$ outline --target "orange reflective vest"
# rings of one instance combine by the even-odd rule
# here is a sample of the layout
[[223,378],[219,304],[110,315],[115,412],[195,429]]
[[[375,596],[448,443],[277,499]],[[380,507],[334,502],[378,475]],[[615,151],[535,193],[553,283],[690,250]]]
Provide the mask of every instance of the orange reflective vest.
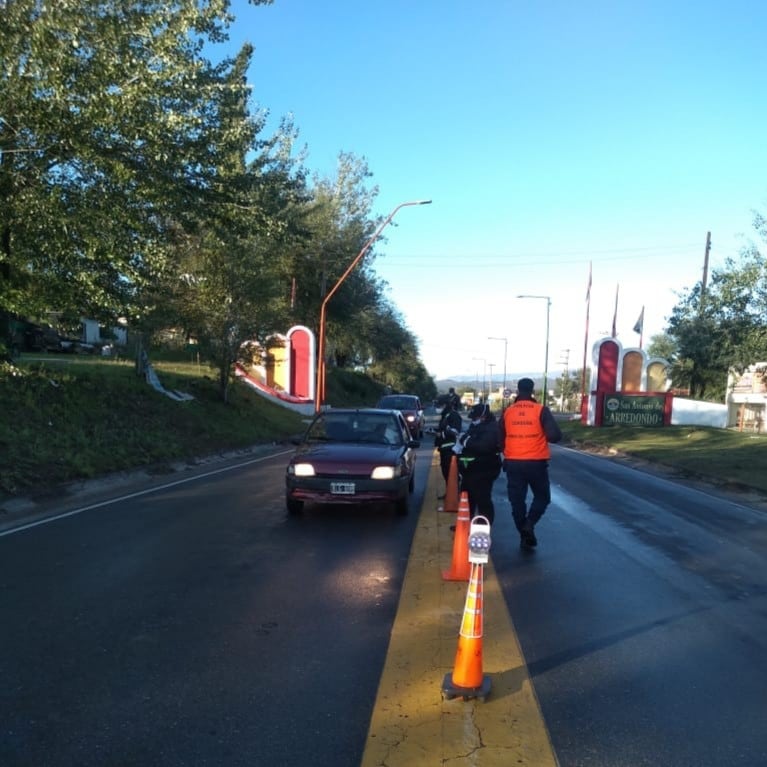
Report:
[[543,405],[531,400],[519,400],[504,411],[503,417],[505,434],[505,439],[503,448],[504,458],[511,460],[546,460],[550,458],[550,448],[540,418]]

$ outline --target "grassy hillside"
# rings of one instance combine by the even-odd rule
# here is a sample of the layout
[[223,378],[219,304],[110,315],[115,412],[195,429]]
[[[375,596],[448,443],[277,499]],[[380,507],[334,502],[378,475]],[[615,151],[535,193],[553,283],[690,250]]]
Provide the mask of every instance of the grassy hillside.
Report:
[[[304,422],[301,415],[271,403],[242,384],[234,385],[229,405],[218,400],[213,372],[208,368],[191,363],[152,361],[164,387],[192,394],[195,399],[179,403],[157,392],[135,373],[132,362],[53,354],[45,358],[22,357],[15,368],[5,367],[0,373],[0,494],[19,494],[48,489],[60,483],[138,467],[151,467],[158,471],[172,462],[285,439],[303,430]],[[381,389],[364,376],[344,371],[328,371],[328,400],[331,405],[374,405]]]

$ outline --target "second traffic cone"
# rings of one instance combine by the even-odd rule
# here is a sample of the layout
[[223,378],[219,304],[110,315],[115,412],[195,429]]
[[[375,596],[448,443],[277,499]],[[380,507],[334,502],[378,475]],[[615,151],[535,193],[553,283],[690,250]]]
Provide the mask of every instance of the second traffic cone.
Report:
[[441,508],[442,511],[456,513],[459,508],[458,475],[457,456],[454,454],[451,459],[446,486],[446,491],[443,505]]
[[484,699],[490,691],[491,683],[489,676],[483,675],[482,648],[483,624],[483,564],[473,563],[471,567],[471,573],[460,631],[453,672],[445,675],[442,687],[443,694],[449,699],[460,696],[465,700],[471,697]]
[[442,576],[444,580],[459,581],[468,581],[471,569],[468,557],[469,553],[468,544],[470,525],[470,512],[467,492],[463,491],[460,497],[453,544],[452,560],[450,569],[443,572]]

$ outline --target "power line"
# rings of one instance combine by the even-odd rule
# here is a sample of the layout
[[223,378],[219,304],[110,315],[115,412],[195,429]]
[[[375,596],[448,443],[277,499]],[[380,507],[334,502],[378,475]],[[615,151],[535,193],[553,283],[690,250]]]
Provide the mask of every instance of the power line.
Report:
[[[454,254],[449,255],[451,260],[460,263],[467,262],[474,268],[497,268],[505,266],[529,266],[583,264],[590,260],[596,263],[604,263],[634,260],[640,257],[644,259],[661,258],[665,259],[689,251],[689,253],[698,252],[699,244],[694,246],[683,246],[668,249],[642,248],[608,251],[603,252],[619,253],[623,252],[629,254],[597,258],[569,257],[561,258],[562,254],[543,254],[539,255],[521,254],[516,256],[500,255]],[[410,268],[443,268],[445,254],[398,254],[394,258],[379,254],[380,259],[379,264],[390,266],[406,266]]]
[[[613,247],[597,250],[593,249],[577,250],[559,250],[546,252],[535,254],[535,257],[556,256],[562,255],[571,256],[587,256],[593,254],[601,254],[622,253],[641,252],[655,250],[661,250],[665,251],[674,250],[687,249],[691,250],[699,248],[699,243],[672,243],[668,244],[647,246],[635,246],[620,248],[613,248]],[[497,254],[499,258],[508,258],[510,254]],[[494,255],[490,253],[481,253],[477,255],[483,256]]]

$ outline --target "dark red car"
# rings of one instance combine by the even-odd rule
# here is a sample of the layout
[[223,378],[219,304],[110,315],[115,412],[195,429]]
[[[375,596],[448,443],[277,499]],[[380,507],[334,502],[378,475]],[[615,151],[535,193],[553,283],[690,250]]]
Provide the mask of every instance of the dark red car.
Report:
[[401,394],[390,394],[382,397],[376,405],[377,408],[394,409],[399,410],[404,416],[412,435],[416,439],[422,439],[425,427],[425,414],[419,397],[415,395]]
[[379,409],[333,409],[317,414],[300,441],[286,469],[286,503],[289,514],[299,514],[306,503],[331,504],[362,504],[386,502],[394,504],[398,513],[407,514],[409,510],[409,498],[414,489],[415,449],[421,445],[411,434],[403,415],[399,411]]

